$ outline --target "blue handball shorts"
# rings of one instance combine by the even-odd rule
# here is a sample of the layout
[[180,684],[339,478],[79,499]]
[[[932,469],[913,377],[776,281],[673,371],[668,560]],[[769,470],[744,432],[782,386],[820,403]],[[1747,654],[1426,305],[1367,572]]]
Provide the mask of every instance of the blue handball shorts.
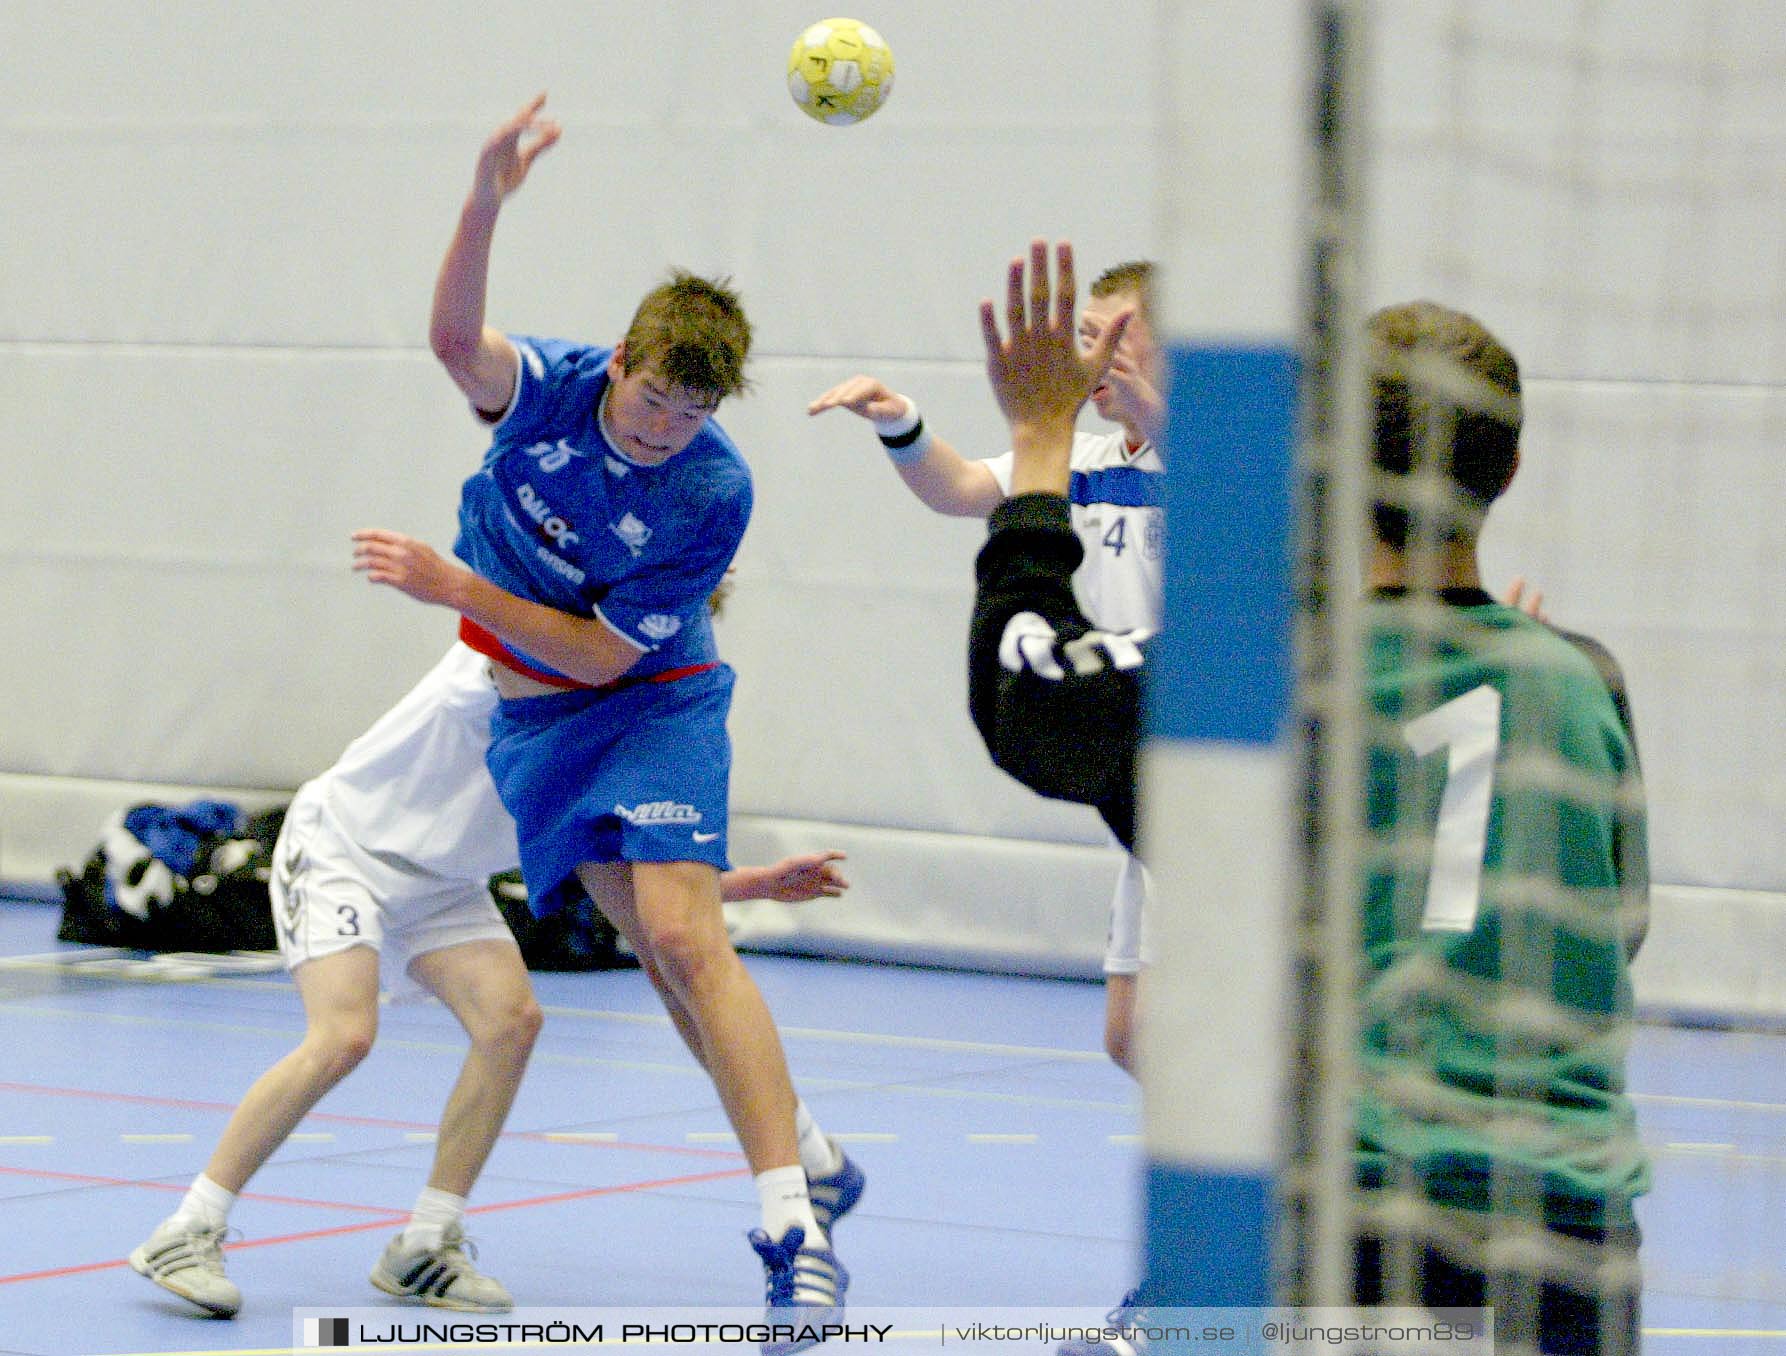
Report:
[[575,870],[581,863],[693,861],[728,870],[727,817],[731,749],[726,723],[736,675],[725,664],[664,683],[643,682],[614,691],[577,690],[499,702],[492,718],[488,764],[502,801],[517,823],[521,864],[535,914],[555,912],[576,889]]

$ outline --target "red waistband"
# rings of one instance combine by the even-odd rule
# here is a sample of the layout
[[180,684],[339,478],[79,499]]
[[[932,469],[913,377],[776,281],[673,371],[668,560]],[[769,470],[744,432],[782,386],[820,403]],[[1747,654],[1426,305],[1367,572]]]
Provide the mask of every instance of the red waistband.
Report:
[[608,693],[647,683],[666,683],[716,668],[717,661],[679,667],[639,676],[625,675],[606,684],[592,685],[539,669],[518,657],[499,637],[466,617],[460,616],[459,639],[475,651],[534,681],[558,689]]

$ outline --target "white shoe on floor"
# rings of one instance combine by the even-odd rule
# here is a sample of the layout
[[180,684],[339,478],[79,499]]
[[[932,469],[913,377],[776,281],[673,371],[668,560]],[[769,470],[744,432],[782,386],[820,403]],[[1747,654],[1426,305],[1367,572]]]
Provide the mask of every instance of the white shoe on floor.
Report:
[[242,1296],[238,1287],[226,1276],[222,1255],[225,1227],[209,1228],[171,1218],[159,1225],[149,1238],[129,1255],[129,1263],[135,1271],[215,1317],[232,1317],[240,1310]]
[[462,1226],[450,1225],[437,1248],[406,1246],[402,1233],[392,1240],[369,1277],[374,1286],[390,1295],[417,1299],[425,1305],[461,1311],[491,1313],[506,1312],[513,1308],[513,1298],[500,1282],[479,1272],[472,1264]]

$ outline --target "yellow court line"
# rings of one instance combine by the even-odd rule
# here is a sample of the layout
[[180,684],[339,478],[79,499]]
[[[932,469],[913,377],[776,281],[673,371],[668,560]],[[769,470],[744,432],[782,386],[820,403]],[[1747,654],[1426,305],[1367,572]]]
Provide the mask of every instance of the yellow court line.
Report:
[[[408,1353],[443,1351],[468,1351],[474,1348],[464,1345],[429,1344],[394,1347],[383,1345],[354,1345],[324,1349],[305,1347],[233,1348],[155,1352],[118,1353],[114,1356],[315,1356],[318,1351],[341,1352],[386,1352],[398,1350]],[[1748,1339],[1777,1340],[1786,1339],[1786,1329],[1675,1328],[1643,1327],[1644,1337],[1657,1338]],[[887,1333],[888,1340],[936,1340],[940,1335],[936,1329],[924,1330],[901,1330]],[[480,1344],[476,1350],[498,1350],[512,1346],[539,1345],[523,1343]],[[649,1345],[643,1342],[605,1339],[600,1346]]]
[[[537,1350],[541,1344],[525,1342],[501,1342],[470,1344],[368,1344],[321,1348],[307,1347],[231,1348],[196,1351],[118,1353],[114,1356],[316,1356],[320,1353],[393,1352],[409,1353],[495,1351],[518,1348]],[[886,1334],[886,1341],[938,1341],[943,1335],[939,1329],[922,1330],[893,1330]],[[661,1342],[651,1339],[604,1338],[601,1342],[584,1345],[606,1347],[662,1346]],[[723,1345],[717,1342],[697,1342],[691,1346]]]

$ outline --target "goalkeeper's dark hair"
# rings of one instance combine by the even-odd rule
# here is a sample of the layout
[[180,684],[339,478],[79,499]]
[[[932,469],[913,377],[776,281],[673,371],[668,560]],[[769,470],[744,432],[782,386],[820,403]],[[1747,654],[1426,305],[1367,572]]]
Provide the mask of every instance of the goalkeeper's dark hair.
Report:
[[1474,316],[1423,299],[1387,307],[1374,313],[1367,323],[1369,371],[1374,410],[1374,526],[1379,539],[1396,550],[1406,550],[1416,510],[1413,506],[1414,474],[1422,468],[1440,471],[1458,491],[1440,511],[1433,536],[1442,540],[1474,539],[1488,506],[1507,488],[1516,467],[1523,411],[1519,370],[1514,355]]
[[708,279],[680,269],[642,299],[625,335],[624,371],[629,374],[651,363],[667,383],[716,402],[747,389],[745,370],[753,334],[738,294],[728,278]]

